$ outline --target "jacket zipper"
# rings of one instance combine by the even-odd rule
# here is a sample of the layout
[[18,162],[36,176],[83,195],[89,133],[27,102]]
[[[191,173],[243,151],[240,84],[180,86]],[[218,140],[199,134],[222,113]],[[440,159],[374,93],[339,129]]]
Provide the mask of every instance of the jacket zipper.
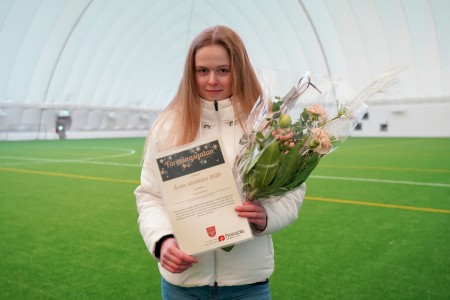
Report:
[[215,250],[214,253],[214,262],[215,260],[214,269],[214,286],[217,287],[218,268],[218,250]]
[[[218,268],[218,250],[215,250],[214,253],[214,262],[215,260],[214,269],[214,286],[217,287]],[[214,107],[216,112],[220,111],[219,110],[218,101],[216,100],[214,100]],[[217,115],[217,116],[219,120],[219,130],[221,133],[221,125],[220,114]]]
[[217,116],[219,127],[219,131],[221,134],[222,130],[222,120],[220,115],[218,101],[216,100],[214,100],[214,105],[216,113],[217,111]]

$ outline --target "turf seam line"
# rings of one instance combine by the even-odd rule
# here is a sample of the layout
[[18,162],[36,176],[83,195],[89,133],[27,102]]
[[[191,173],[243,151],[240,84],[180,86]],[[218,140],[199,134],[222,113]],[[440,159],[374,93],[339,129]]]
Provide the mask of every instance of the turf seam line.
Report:
[[305,199],[308,200],[317,201],[330,202],[346,204],[377,207],[388,208],[407,210],[419,211],[426,212],[441,213],[450,214],[450,210],[419,207],[408,206],[388,204],[369,202],[351,200],[335,199],[318,197],[306,196]]
[[411,172],[409,171],[417,172],[421,172],[442,173],[450,173],[450,170],[444,169],[436,169],[416,168],[412,168],[390,167],[376,166],[352,165],[348,165],[328,164],[322,164],[321,167],[324,168],[330,168],[351,169],[373,170],[378,170],[399,171],[406,171]]
[[449,188],[450,184],[442,183],[438,183],[418,182],[410,181],[388,180],[381,179],[361,178],[349,177],[329,176],[311,175],[310,178],[320,179],[341,180],[353,181],[370,182],[386,183],[395,184],[413,185],[422,186],[444,187]]

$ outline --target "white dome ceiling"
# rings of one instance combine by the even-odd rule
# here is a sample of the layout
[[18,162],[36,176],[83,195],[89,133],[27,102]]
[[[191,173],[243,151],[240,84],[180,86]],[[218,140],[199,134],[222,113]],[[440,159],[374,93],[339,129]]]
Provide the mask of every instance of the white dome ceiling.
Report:
[[231,1],[198,0],[0,0],[0,102],[45,105],[62,104],[161,109],[166,106],[177,89],[188,45],[194,36],[206,27],[219,24],[230,26],[240,34],[244,41],[255,68],[301,74],[306,70],[345,79],[357,90],[366,85],[378,75],[393,66],[407,66],[395,96],[409,99],[450,98],[450,1],[446,0],[242,0]]

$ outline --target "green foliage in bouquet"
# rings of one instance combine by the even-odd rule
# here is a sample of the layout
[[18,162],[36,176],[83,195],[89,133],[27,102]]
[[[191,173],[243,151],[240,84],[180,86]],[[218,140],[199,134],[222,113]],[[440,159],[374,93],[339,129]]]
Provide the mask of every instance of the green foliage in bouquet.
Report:
[[[276,101],[272,103],[266,99],[260,98],[250,114],[248,122],[253,130],[237,158],[234,172],[241,186],[244,200],[256,201],[261,198],[281,195],[300,186],[309,176],[318,164],[321,158],[340,146],[364,115],[368,108],[364,101],[373,95],[383,91],[394,83],[399,70],[397,69],[385,73],[355,96],[349,86],[344,81],[324,80],[318,80],[320,89],[312,81],[312,76],[308,71],[300,80],[283,98],[275,97]],[[297,108],[296,116],[292,113]],[[306,90],[312,86],[313,90]]]
[[322,136],[315,134],[317,127],[325,124],[321,119],[321,114],[313,111],[309,108],[305,108],[298,120],[294,124],[290,115],[282,113],[283,100],[276,96],[277,101],[272,104],[272,116],[266,119],[268,125],[264,130],[255,133],[255,141],[252,146],[246,149],[246,153],[241,158],[241,162],[249,161],[243,172],[243,188],[247,199],[255,199],[268,197],[274,195],[280,195],[301,185],[308,177],[317,165],[321,157],[330,151],[332,144],[332,139],[325,132],[321,131]]

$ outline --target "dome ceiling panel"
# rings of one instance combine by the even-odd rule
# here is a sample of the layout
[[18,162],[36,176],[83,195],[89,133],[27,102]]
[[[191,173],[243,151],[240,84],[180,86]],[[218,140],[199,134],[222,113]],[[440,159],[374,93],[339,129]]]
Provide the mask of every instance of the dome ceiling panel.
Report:
[[[26,3],[7,2],[0,2],[2,11],[0,14],[4,18],[1,23],[0,40],[0,91],[3,93],[2,98],[12,99],[7,95],[14,95],[18,92],[19,99],[23,99],[19,89],[15,83],[17,81],[22,83],[21,79],[16,77],[12,79],[13,74],[18,74],[26,72],[23,68],[25,61],[29,61],[28,56],[22,56],[26,53],[21,49],[25,39],[28,35],[30,27],[34,20],[36,13],[39,9],[40,3],[35,1],[26,6]],[[7,91],[10,93],[6,93],[2,91]],[[30,73],[29,69],[27,68],[28,73]],[[35,50],[41,50],[36,48]]]
[[450,29],[449,6],[449,1],[443,0],[431,0],[431,10],[435,27],[435,34],[437,35],[439,54],[441,58],[441,69],[440,71],[442,75],[442,94],[446,95],[450,95],[450,84],[447,83],[450,82]]
[[137,0],[128,1],[118,0],[1,0],[0,8],[0,102],[28,103],[40,105],[57,104],[109,106],[162,109],[170,101],[178,86],[188,45],[194,36],[206,27],[221,24],[229,26],[236,30],[243,38],[254,67],[268,74],[279,72],[301,74],[307,70],[348,80],[357,91],[391,66],[406,65],[396,96],[402,98],[450,97],[450,26],[450,2],[445,0],[286,0],[282,1],[270,0],[261,1],[166,0],[157,1]]
[[368,78],[374,78],[386,70],[390,67],[390,56],[387,42],[385,38],[380,16],[378,12],[378,9],[375,3],[371,1],[354,1],[351,2],[352,15],[355,17],[355,24],[359,29],[363,47],[361,51],[365,53],[365,60],[367,63]]
[[332,74],[340,74],[341,77],[345,78],[349,78],[348,69],[346,62],[344,50],[340,40],[339,32],[337,30],[335,22],[332,17],[335,12],[329,11],[324,1],[315,1],[309,0],[307,1],[303,1],[305,9],[308,13],[310,20],[320,42],[322,48],[323,54],[326,59],[329,71]]
[[411,45],[411,39],[403,6],[401,1],[375,1],[379,15],[389,53],[389,65],[402,65],[407,68],[406,72],[401,74],[401,84],[403,95],[401,96],[416,96],[418,93],[416,82],[417,81],[416,74],[414,70],[414,57]]
[[418,96],[437,96],[442,89],[443,82],[427,75],[430,74],[440,74],[441,61],[437,39],[434,20],[430,6],[427,1],[404,1],[403,5],[410,38],[411,48],[414,58],[413,57],[415,72],[417,75],[416,83]]

